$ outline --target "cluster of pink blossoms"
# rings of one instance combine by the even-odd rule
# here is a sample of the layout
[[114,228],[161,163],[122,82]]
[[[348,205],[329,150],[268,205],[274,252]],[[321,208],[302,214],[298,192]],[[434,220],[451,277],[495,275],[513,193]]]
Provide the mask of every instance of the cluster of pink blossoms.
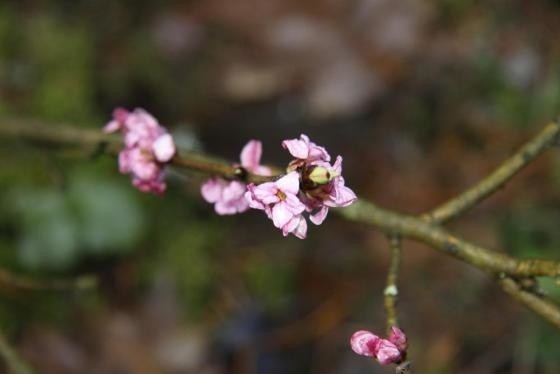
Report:
[[105,133],[111,133],[119,131],[123,134],[125,147],[119,154],[119,169],[122,174],[131,174],[133,185],[141,191],[161,194],[166,190],[164,165],[171,160],[176,151],[175,145],[171,136],[164,127],[160,126],[157,120],[145,110],[137,108],[131,112],[121,108],[116,108],[113,113],[113,118],[104,128]]
[[[244,195],[247,190],[247,184],[236,180],[232,181],[228,181],[222,178],[211,178],[202,185],[201,189],[201,193],[204,199],[209,202],[214,204],[215,212],[221,215],[230,215],[246,211],[249,207],[249,203]],[[262,145],[260,141],[255,140],[251,140],[243,147],[240,157],[241,162],[240,166],[252,173],[265,176],[271,175],[270,169],[260,165],[260,161],[262,153]]]
[[[287,174],[276,180],[256,185],[252,183],[248,184],[240,180],[226,180],[220,177],[211,178],[201,186],[201,193],[205,200],[214,204],[215,211],[222,216],[241,213],[251,208],[262,210],[282,232],[284,236],[292,234],[301,239],[306,238],[307,222],[302,213],[307,213],[311,222],[319,226],[326,217],[330,207],[344,207],[353,203],[357,198],[354,192],[346,186],[342,174],[342,157],[338,156],[332,166],[330,154],[323,148],[310,141],[306,135],[301,135],[299,139],[283,140],[282,145],[294,158],[287,167]],[[133,185],[141,191],[161,194],[166,190],[164,166],[175,156],[176,150],[172,136],[158,122],[153,116],[141,109],[136,109],[130,112],[118,107],[113,113],[113,118],[104,128],[104,132],[111,133],[119,131],[123,134],[125,148],[119,152],[119,169],[122,174],[131,174]],[[242,149],[239,168],[256,175],[271,176],[271,170],[260,164],[262,153],[261,141],[251,140]]]
[[389,335],[388,339],[383,339],[369,331],[361,330],[354,333],[350,340],[350,344],[353,351],[358,354],[369,357],[374,357],[381,365],[396,364],[400,364],[406,357],[407,345],[407,338],[403,331],[397,327],[393,326]]
[[[287,174],[277,180],[256,185],[252,183],[248,185],[239,181],[227,181],[220,178],[212,178],[202,185],[201,192],[207,202],[214,203],[216,212],[223,215],[239,213],[251,208],[262,210],[282,232],[284,236],[292,234],[301,239],[306,238],[307,222],[302,213],[309,212],[309,219],[317,226],[324,221],[330,207],[344,207],[353,203],[357,198],[354,192],[346,186],[342,175],[342,157],[338,156],[334,164],[330,164],[331,157],[325,149],[310,141],[307,136],[301,135],[299,139],[285,140],[282,144],[295,159],[290,162],[287,169]],[[254,174],[266,176],[270,176],[270,170],[260,165],[262,147],[260,142],[252,140],[243,149],[241,156],[241,166]]]

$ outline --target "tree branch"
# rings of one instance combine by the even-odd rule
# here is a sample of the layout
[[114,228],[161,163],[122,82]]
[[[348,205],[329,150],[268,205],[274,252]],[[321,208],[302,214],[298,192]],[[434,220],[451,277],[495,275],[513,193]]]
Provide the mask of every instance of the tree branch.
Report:
[[[361,200],[346,208],[335,211],[350,220],[371,225],[390,235],[396,234],[423,242],[436,249],[482,270],[501,277],[500,284],[506,292],[557,326],[560,312],[557,306],[534,294],[516,286],[516,282],[510,279],[540,276],[560,277],[560,262],[556,261],[535,259],[519,259],[472,244],[451,234],[433,223],[442,223],[464,212],[498,189],[520,170],[556,141],[560,132],[560,125],[552,122],[538,135],[512,157],[504,162],[497,170],[470,189],[420,218],[383,209],[372,203]],[[0,123],[0,134],[51,145],[91,147],[113,155],[117,153],[121,146],[117,137],[105,135],[99,130],[89,130],[63,126],[49,126],[18,121]],[[172,160],[171,164],[185,169],[248,182],[259,183],[276,179],[279,176],[265,177],[251,174],[238,166],[205,156],[179,152]]]
[[560,262],[548,260],[532,259],[523,260],[512,257],[505,254],[489,250],[468,242],[453,235],[441,227],[433,225],[419,218],[412,216],[404,215],[380,208],[372,203],[359,200],[351,206],[337,211],[342,216],[351,220],[368,224],[378,228],[387,233],[398,232],[404,237],[408,237],[423,242],[440,251],[470,264],[476,267],[491,273],[504,273],[519,277],[536,276],[548,276],[555,277],[560,275]]
[[537,295],[529,290],[525,290],[519,283],[510,277],[499,277],[498,282],[504,292],[508,294],[513,298],[555,326],[560,329],[560,306],[542,295]]
[[[386,210],[366,201],[360,200],[349,207],[336,210],[339,214],[348,219],[372,225],[384,231],[388,234],[397,233],[403,236],[421,241],[445,253],[491,273],[505,273],[516,277],[537,276],[547,276],[556,277],[560,275],[560,262],[536,259],[520,260],[498,252],[492,251],[470,243],[452,235],[442,228],[438,227],[423,219]],[[60,126],[41,125],[35,122],[12,121],[0,125],[0,134],[11,136],[15,136],[23,139],[54,144],[58,141],[62,145],[98,146],[107,145],[106,152],[114,154],[120,146],[117,137],[102,134],[100,130],[82,129]],[[258,183],[275,179],[279,176],[264,177],[248,173],[240,173],[239,167],[210,157],[191,153],[179,153],[171,160],[173,165],[190,170],[212,174],[226,178]],[[522,148],[520,152],[502,165],[499,170],[510,170],[510,173],[496,171],[486,179],[494,182],[479,183],[484,187],[473,187],[469,191],[488,191],[507,179],[506,175],[513,175],[511,170],[518,169],[536,155],[554,140],[560,130],[560,126],[554,123],[547,126],[544,131]],[[472,196],[465,200],[474,201],[473,193],[466,193],[460,196]],[[468,207],[463,202],[462,207]],[[490,192],[484,192],[481,196]]]
[[[104,153],[115,156],[122,147],[122,141],[118,135],[104,134],[101,130],[72,127],[67,125],[51,125],[36,121],[10,120],[4,120],[0,125],[0,135],[12,137],[46,146],[71,147],[84,147]],[[235,179],[257,184],[269,181],[276,180],[276,176],[269,177],[253,174],[233,164],[205,155],[183,152],[178,152],[170,162],[175,166],[193,171],[219,176],[228,179]]]
[[496,170],[476,184],[459,195],[439,206],[429,213],[422,216],[423,219],[435,223],[443,223],[451,219],[460,215],[477,204],[500,188],[509,180],[532,161],[546,150],[557,141],[560,133],[560,124],[553,122],[549,124],[538,134],[511,157],[501,164]]

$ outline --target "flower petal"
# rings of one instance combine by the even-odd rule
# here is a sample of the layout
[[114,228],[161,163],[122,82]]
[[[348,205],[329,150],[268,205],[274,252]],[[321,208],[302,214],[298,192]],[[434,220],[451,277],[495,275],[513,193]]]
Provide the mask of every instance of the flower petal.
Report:
[[230,215],[241,213],[247,210],[249,206],[248,205],[247,200],[243,199],[236,200],[228,201],[223,200],[219,200],[214,206],[214,210],[221,216]]
[[299,215],[293,217],[282,228],[282,232],[284,236],[287,236],[288,234],[293,232],[298,226],[303,216]]
[[375,356],[381,365],[386,365],[399,362],[401,359],[401,354],[396,345],[388,340],[384,339],[380,339],[376,345],[376,352]]
[[276,194],[278,192],[278,188],[276,186],[273,182],[266,182],[252,188],[253,198],[257,200],[266,205],[276,203],[280,201],[280,200]]
[[224,182],[213,178],[206,181],[201,187],[201,193],[203,197],[207,202],[211,203],[215,203],[221,198],[222,192],[224,188]]
[[287,149],[293,157],[300,159],[307,159],[309,152],[308,142],[298,139],[292,139],[288,140],[284,140],[282,143],[283,148]]
[[305,209],[306,207],[303,202],[301,202],[297,196],[292,194],[286,194],[286,198],[285,198],[284,202],[292,214],[296,215],[302,213]]
[[350,339],[350,343],[352,350],[356,353],[360,355],[371,357],[375,356],[375,347],[380,339],[377,335],[365,330],[361,330],[354,333]]
[[130,150],[128,149],[123,149],[123,150],[119,152],[119,158],[118,156],[119,166],[119,170],[122,174],[126,174],[130,172],[131,171],[130,158]]
[[237,181],[232,181],[227,184],[223,190],[222,195],[222,199],[227,202],[232,202],[236,200],[242,199],[244,194],[247,190],[247,184]]
[[299,190],[299,177],[300,179],[299,172],[293,171],[278,180],[274,183],[279,190],[286,194],[291,194],[296,195]]
[[165,192],[166,188],[166,183],[162,179],[144,180],[134,177],[133,176],[132,184],[139,190],[146,193],[153,193],[157,195],[161,195]]
[[151,159],[146,157],[144,151],[138,147],[130,149],[129,156],[130,167],[133,174],[137,177],[144,180],[155,179],[157,178],[157,176],[161,169],[159,165],[155,161]]
[[407,338],[403,331],[396,326],[392,326],[391,329],[388,340],[394,344],[399,350],[401,352],[406,352],[408,343],[407,342]]
[[112,114],[114,120],[120,122],[120,123],[124,123],[126,120],[129,114],[130,114],[129,111],[121,107],[118,107],[114,109]]
[[281,229],[292,219],[294,215],[289,209],[285,203],[281,201],[273,206],[272,211],[272,217],[273,223],[276,227]]
[[301,218],[298,225],[294,231],[292,233],[297,237],[300,239],[305,239],[306,237],[307,227],[307,223],[305,219],[301,216],[300,215]]
[[135,123],[139,123],[140,124],[151,128],[155,128],[159,127],[158,121],[150,113],[145,110],[141,108],[135,108],[126,118],[127,125],[131,125]]
[[314,225],[319,225],[324,221],[327,216],[329,208],[326,206],[322,206],[319,211],[314,214],[311,214],[309,217],[312,223],[316,224]]
[[112,133],[117,131],[121,129],[121,122],[120,122],[116,120],[111,120],[111,121],[107,123],[103,129],[103,132],[108,133]]
[[264,210],[265,206],[260,200],[256,199],[254,193],[255,185],[251,183],[247,187],[247,191],[244,195],[244,197],[248,202],[250,207],[254,209],[259,209]]
[[343,184],[336,187],[336,198],[335,202],[337,206],[341,207],[345,207],[352,204],[357,198],[356,194],[349,188],[345,186]]
[[256,175],[268,176],[272,175],[272,173],[271,169],[265,166],[259,166],[253,170],[253,173],[258,174]]
[[342,156],[338,155],[336,159],[334,164],[333,164],[332,168],[338,176],[342,174],[342,163],[343,159]]
[[308,144],[309,151],[307,159],[310,161],[317,160],[322,160],[328,162],[329,162],[331,158],[330,156],[324,147],[316,145],[315,143],[311,142]]
[[255,140],[251,140],[244,146],[242,150],[240,155],[241,165],[249,170],[249,171],[254,172],[259,168],[260,161],[262,153],[262,142]]
[[215,212],[219,215],[232,215],[237,213],[237,210],[235,206],[224,201],[220,200],[214,205]]
[[160,162],[167,162],[172,158],[176,151],[175,145],[173,139],[171,135],[166,133],[160,136],[153,142],[152,146],[152,150],[156,159]]

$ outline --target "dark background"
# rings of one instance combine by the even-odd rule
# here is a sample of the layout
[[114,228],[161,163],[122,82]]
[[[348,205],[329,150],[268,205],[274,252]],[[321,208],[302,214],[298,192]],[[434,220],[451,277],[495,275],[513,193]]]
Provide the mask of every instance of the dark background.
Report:
[[[345,181],[360,197],[403,212],[422,213],[479,180],[560,111],[560,1],[388,0],[23,1],[0,1],[0,119],[39,118],[47,126],[60,123],[101,130],[115,106],[146,108],[173,132],[182,148],[212,153],[236,162],[243,144],[254,138],[264,141],[264,163],[283,165],[290,159],[279,143],[304,133],[336,155],[343,155]],[[390,373],[394,371],[352,353],[347,340],[357,328],[382,332],[385,321],[382,296],[388,260],[386,241],[381,232],[331,216],[320,227],[310,226],[307,240],[285,238],[258,212],[219,218],[197,193],[204,177],[175,170],[170,175],[168,192],[163,198],[144,195],[129,186],[129,178],[118,174],[115,160],[86,152],[40,149],[18,140],[1,138],[0,143],[0,263],[3,268],[25,275],[49,278],[91,273],[100,276],[100,288],[87,292],[21,291],[5,285],[0,288],[0,326],[21,355],[41,373]],[[410,340],[410,355],[417,373],[560,373],[560,334],[505,296],[486,275],[420,244],[405,241],[401,282],[400,321]],[[543,156],[492,197],[451,225],[454,231],[471,241],[518,256],[560,259],[560,157],[556,148]],[[542,288],[558,299],[560,286],[548,281]]]

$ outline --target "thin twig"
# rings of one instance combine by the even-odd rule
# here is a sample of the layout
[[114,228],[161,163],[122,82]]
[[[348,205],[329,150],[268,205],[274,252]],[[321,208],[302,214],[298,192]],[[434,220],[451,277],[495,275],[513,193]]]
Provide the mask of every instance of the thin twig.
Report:
[[510,277],[499,277],[498,282],[504,292],[508,294],[516,300],[558,328],[560,328],[560,306],[547,298],[543,295],[538,295],[531,291],[523,288],[520,284]]
[[387,317],[387,334],[389,334],[392,326],[398,326],[398,319],[396,306],[398,299],[398,280],[401,256],[401,240],[398,233],[388,234],[389,247],[390,247],[391,258],[386,282],[386,286],[384,290],[384,301]]
[[423,219],[435,223],[443,223],[451,219],[460,215],[499,189],[509,180],[538,156],[557,141],[560,133],[560,124],[553,122],[549,124],[538,134],[511,157],[505,161],[492,173],[464,192],[439,206],[429,213],[422,216]]
[[85,290],[94,288],[97,284],[97,280],[94,276],[88,275],[80,276],[74,279],[40,279],[42,280],[28,278],[20,275],[13,274],[3,269],[0,269],[0,287],[12,288],[30,291],[36,291],[51,290],[55,291],[64,290]]
[[519,277],[540,276],[548,276],[555,277],[560,275],[560,262],[551,260],[529,259],[519,259],[475,245],[451,234],[446,230],[438,226],[433,225],[419,218],[401,214],[381,208],[372,203],[359,200],[348,208],[336,210],[340,215],[351,220],[371,225],[387,233],[399,232],[403,237],[408,237],[423,242],[440,251],[472,265],[482,270],[492,273],[504,273]]
[[[53,146],[80,147],[87,147],[96,152],[102,152],[113,156],[117,154],[121,147],[121,141],[117,135],[104,134],[101,130],[80,128],[64,125],[50,125],[36,121],[12,120],[0,122],[0,133],[4,136],[10,136],[42,145]],[[275,180],[278,176],[264,176],[253,174],[233,164],[205,155],[182,152],[178,152],[171,161],[172,165],[182,168],[222,177],[228,179],[236,179],[258,184],[269,181]]]

